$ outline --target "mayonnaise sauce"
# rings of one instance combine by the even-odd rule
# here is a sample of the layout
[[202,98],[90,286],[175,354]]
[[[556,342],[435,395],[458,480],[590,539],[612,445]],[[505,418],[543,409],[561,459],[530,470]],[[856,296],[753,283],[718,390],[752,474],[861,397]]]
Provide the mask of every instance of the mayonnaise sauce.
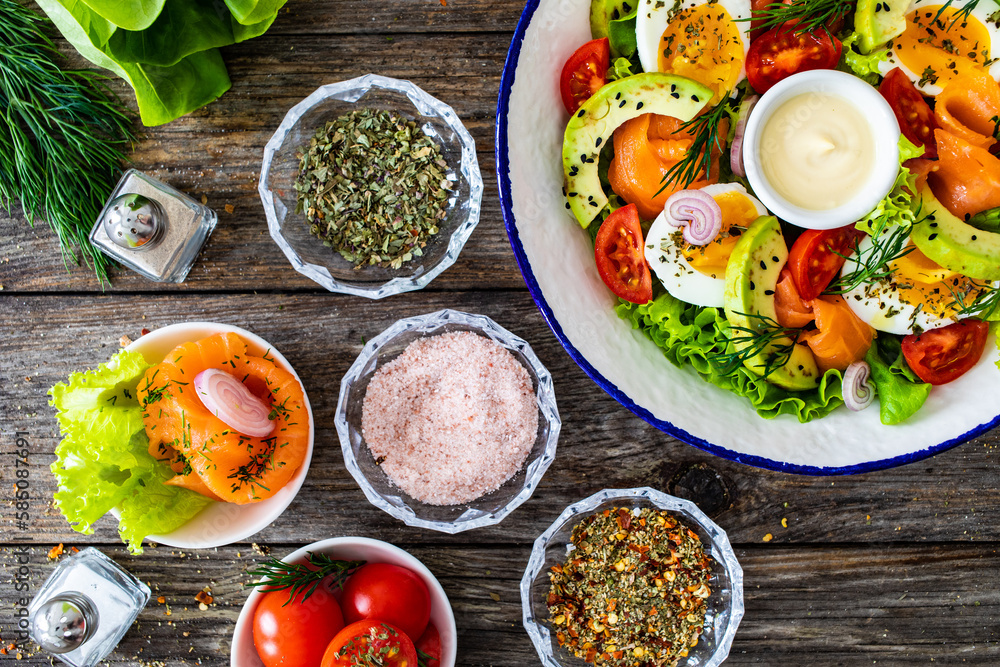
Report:
[[761,131],[759,146],[759,159],[764,175],[777,194],[792,204],[810,210],[830,210],[848,202],[869,180],[875,158],[873,130],[859,109],[847,99],[836,95],[808,92],[789,99],[776,109]]

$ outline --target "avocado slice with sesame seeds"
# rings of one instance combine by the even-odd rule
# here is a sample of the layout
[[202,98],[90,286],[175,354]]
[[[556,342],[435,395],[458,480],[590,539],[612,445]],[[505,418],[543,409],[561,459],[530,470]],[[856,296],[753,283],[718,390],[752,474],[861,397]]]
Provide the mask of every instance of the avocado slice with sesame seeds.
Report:
[[629,15],[638,5],[639,0],[592,0],[591,4],[590,23],[593,38],[597,39],[609,36],[609,26],[610,22]]
[[929,258],[941,266],[978,280],[1000,280],[1000,233],[977,228],[953,215],[935,197],[929,187],[925,186],[918,192],[920,221],[913,225],[910,238],[915,246]]
[[856,31],[860,37],[859,46],[863,54],[869,54],[904,32],[906,25],[906,13],[911,4],[910,0],[858,0],[854,22]]
[[[808,346],[795,343],[789,336],[779,335],[764,344],[752,339],[754,333],[764,334],[778,326],[774,300],[775,289],[781,270],[786,264],[788,252],[777,217],[763,216],[753,222],[734,247],[726,268],[725,287],[725,313],[732,328],[730,335],[734,351],[739,352],[756,345],[760,350],[745,360],[744,364],[751,372],[764,376],[771,383],[789,390],[807,390],[816,387],[822,375]],[[783,354],[790,347],[789,357],[782,365],[774,367]]]
[[568,207],[585,229],[608,203],[598,175],[598,162],[601,148],[612,136],[615,129],[623,123],[646,113],[653,113],[673,117],[683,121],[692,120],[708,103],[713,95],[711,90],[698,82],[676,75],[653,72],[639,74],[614,81],[604,86],[583,104],[570,120],[565,130],[563,146],[563,161]]

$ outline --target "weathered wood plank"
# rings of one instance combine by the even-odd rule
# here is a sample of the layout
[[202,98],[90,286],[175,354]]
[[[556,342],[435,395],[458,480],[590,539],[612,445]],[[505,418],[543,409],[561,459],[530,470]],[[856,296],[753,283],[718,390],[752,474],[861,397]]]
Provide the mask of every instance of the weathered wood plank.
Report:
[[[995,631],[1000,595],[992,584],[1000,575],[1000,560],[993,545],[946,546],[889,545],[810,549],[751,547],[738,552],[745,575],[746,610],[727,665],[846,667],[876,664],[996,664],[1000,657]],[[234,623],[246,598],[244,571],[260,558],[245,545],[199,553],[157,548],[140,557],[130,557],[118,549],[103,549],[154,589],[153,599],[107,664],[117,665],[180,664],[227,665]],[[529,554],[527,546],[464,547],[400,542],[434,572],[450,597],[459,630],[459,665],[509,667],[538,664],[537,656],[522,626],[518,585]],[[21,600],[39,588],[54,565],[47,560],[48,545],[29,549],[24,557],[18,549],[0,548],[0,598],[9,604],[0,605],[0,636],[5,642],[17,639],[14,627]],[[208,584],[216,601],[207,611],[200,611],[193,596]],[[28,654],[31,642],[19,642],[25,665],[49,665],[47,657]],[[29,591],[14,591],[16,583],[27,580],[18,558],[27,562]],[[272,553],[280,556],[301,545],[272,545]]]
[[[259,539],[296,543],[364,528],[382,539],[458,543],[530,543],[568,504],[606,487],[652,486],[694,499],[742,544],[759,543],[769,532],[776,543],[1000,541],[1000,526],[992,518],[1000,508],[1000,486],[995,461],[1000,429],[935,458],[896,469],[843,478],[810,478],[762,471],[715,458],[653,429],[600,391],[561,349],[525,292],[501,292],[405,295],[386,305],[348,297],[303,295],[43,296],[1,296],[0,307],[6,316],[0,324],[0,416],[3,440],[0,452],[10,451],[14,431],[30,433],[33,497],[31,530],[44,540],[80,542],[58,514],[44,511],[55,488],[47,470],[56,441],[56,427],[44,391],[74,370],[96,366],[118,348],[118,338],[186,319],[230,322],[256,332],[279,348],[299,371],[313,403],[317,424],[316,451],[307,483],[284,517],[263,532]],[[532,499],[499,526],[450,537],[410,529],[369,505],[344,467],[333,422],[340,380],[366,341],[399,318],[445,307],[487,314],[527,339],[554,375],[563,424],[559,454]],[[9,460],[0,465],[0,502],[13,500]],[[93,542],[113,544],[118,540],[111,520],[104,521]],[[0,541],[19,539],[7,516],[0,524]]]
[[[500,288],[521,288],[524,284],[512,255],[500,213],[495,174],[493,123],[500,72],[509,39],[507,35],[452,35],[435,37],[436,49],[428,50],[423,36],[403,34],[389,43],[383,36],[359,35],[292,40],[271,34],[234,47],[227,57],[234,88],[213,104],[163,127],[149,128],[133,156],[133,165],[198,198],[205,196],[221,220],[186,282],[178,286],[153,283],[125,269],[119,272],[111,291],[268,290],[272,289],[322,291],[314,282],[296,272],[270,238],[257,190],[263,148],[288,109],[322,85],[372,72],[410,80],[454,107],[477,141],[480,167],[485,184],[481,221],[458,262],[433,282],[434,290],[472,289],[485,284]],[[101,291],[98,282],[84,266],[66,270],[53,235],[42,222],[32,229],[18,212],[10,216],[0,211],[0,233],[6,240],[0,250],[0,283],[6,291]],[[114,84],[125,100],[130,98],[124,84]]]

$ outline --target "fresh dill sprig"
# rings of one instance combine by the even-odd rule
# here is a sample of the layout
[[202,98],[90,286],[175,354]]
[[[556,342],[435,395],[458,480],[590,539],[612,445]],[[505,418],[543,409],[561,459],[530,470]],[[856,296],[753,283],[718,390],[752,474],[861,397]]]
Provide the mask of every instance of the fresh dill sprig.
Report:
[[987,282],[981,283],[971,278],[964,290],[956,289],[946,282],[946,286],[953,297],[958,317],[974,317],[984,320],[988,319],[1000,310],[1000,288]]
[[708,112],[681,124],[674,133],[685,131],[694,138],[686,156],[670,168],[661,180],[661,187],[653,197],[657,196],[673,184],[680,184],[679,189],[685,189],[700,178],[707,178],[710,173],[713,147],[718,147],[720,151],[724,148],[720,134],[720,125],[723,118],[729,116],[728,100],[724,100]]
[[761,377],[765,379],[776,370],[787,363],[794,349],[795,341],[801,330],[783,327],[772,318],[759,314],[735,313],[753,320],[754,328],[730,325],[730,331],[739,333],[730,337],[730,352],[709,357],[708,361],[720,375],[732,375],[748,361],[759,355],[765,356]]
[[898,225],[886,232],[884,221],[879,221],[872,233],[872,247],[863,255],[860,249],[860,239],[855,240],[853,246],[853,257],[848,258],[855,268],[844,273],[825,290],[825,294],[844,294],[853,290],[863,284],[875,283],[890,276],[892,272],[888,265],[913,251],[913,247],[905,247],[910,234],[910,228]]
[[88,234],[117,180],[128,149],[136,142],[132,120],[120,100],[107,88],[105,76],[94,71],[62,69],[62,58],[45,32],[50,22],[22,5],[18,0],[0,0],[0,207],[9,211],[12,203],[20,200],[26,219],[33,224],[36,219],[46,219],[59,239],[65,260],[83,261],[92,266],[101,282],[107,281],[110,261],[89,243]]
[[739,21],[761,20],[760,29],[769,30],[793,21],[795,34],[822,29],[828,33],[827,24],[847,16],[855,8],[856,0],[801,0],[787,5],[777,0],[767,5],[762,9],[753,11],[751,17],[734,19]]
[[257,587],[264,592],[290,590],[289,598],[283,606],[289,604],[301,592],[305,591],[299,602],[303,602],[310,597],[327,577],[331,578],[331,584],[341,588],[348,577],[367,561],[350,561],[334,559],[323,553],[308,552],[305,564],[287,563],[275,558],[270,558],[247,572],[249,576],[263,578],[259,581],[251,582],[245,585],[251,587]]
[[960,22],[964,23],[971,15],[972,11],[977,7],[979,0],[969,0],[963,5],[953,14],[951,22],[946,26],[938,20],[946,10],[954,4],[954,0],[947,0],[937,12],[933,18],[932,24],[936,24],[945,31],[949,31],[955,25]]

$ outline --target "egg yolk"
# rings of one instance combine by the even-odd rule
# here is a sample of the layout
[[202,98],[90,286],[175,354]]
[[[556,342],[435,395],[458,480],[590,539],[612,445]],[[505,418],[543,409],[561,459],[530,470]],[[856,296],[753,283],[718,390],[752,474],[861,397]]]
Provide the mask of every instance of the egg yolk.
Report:
[[907,16],[907,26],[903,34],[893,40],[894,50],[899,60],[912,72],[921,77],[921,82],[942,86],[958,76],[988,67],[990,63],[991,39],[987,27],[978,19],[972,16],[957,17],[958,11],[950,7],[931,6],[918,9]]
[[681,243],[681,252],[690,265],[698,272],[713,278],[723,278],[729,258],[741,234],[759,215],[756,207],[748,198],[739,192],[732,191],[713,196],[722,211],[722,228],[716,239],[703,246]]
[[737,25],[725,9],[716,3],[712,2],[692,8],[680,10],[668,24],[661,38],[658,62],[660,71],[690,78],[710,88],[714,94],[710,104],[715,105],[737,84],[744,60],[744,46]]
[[955,316],[960,311],[957,295],[967,304],[973,303],[981,293],[985,293],[989,288],[959,273],[940,266],[928,257],[912,244],[908,244],[909,253],[893,261],[890,266],[893,276],[893,281],[902,302],[915,306],[921,305],[924,311],[943,318]]

